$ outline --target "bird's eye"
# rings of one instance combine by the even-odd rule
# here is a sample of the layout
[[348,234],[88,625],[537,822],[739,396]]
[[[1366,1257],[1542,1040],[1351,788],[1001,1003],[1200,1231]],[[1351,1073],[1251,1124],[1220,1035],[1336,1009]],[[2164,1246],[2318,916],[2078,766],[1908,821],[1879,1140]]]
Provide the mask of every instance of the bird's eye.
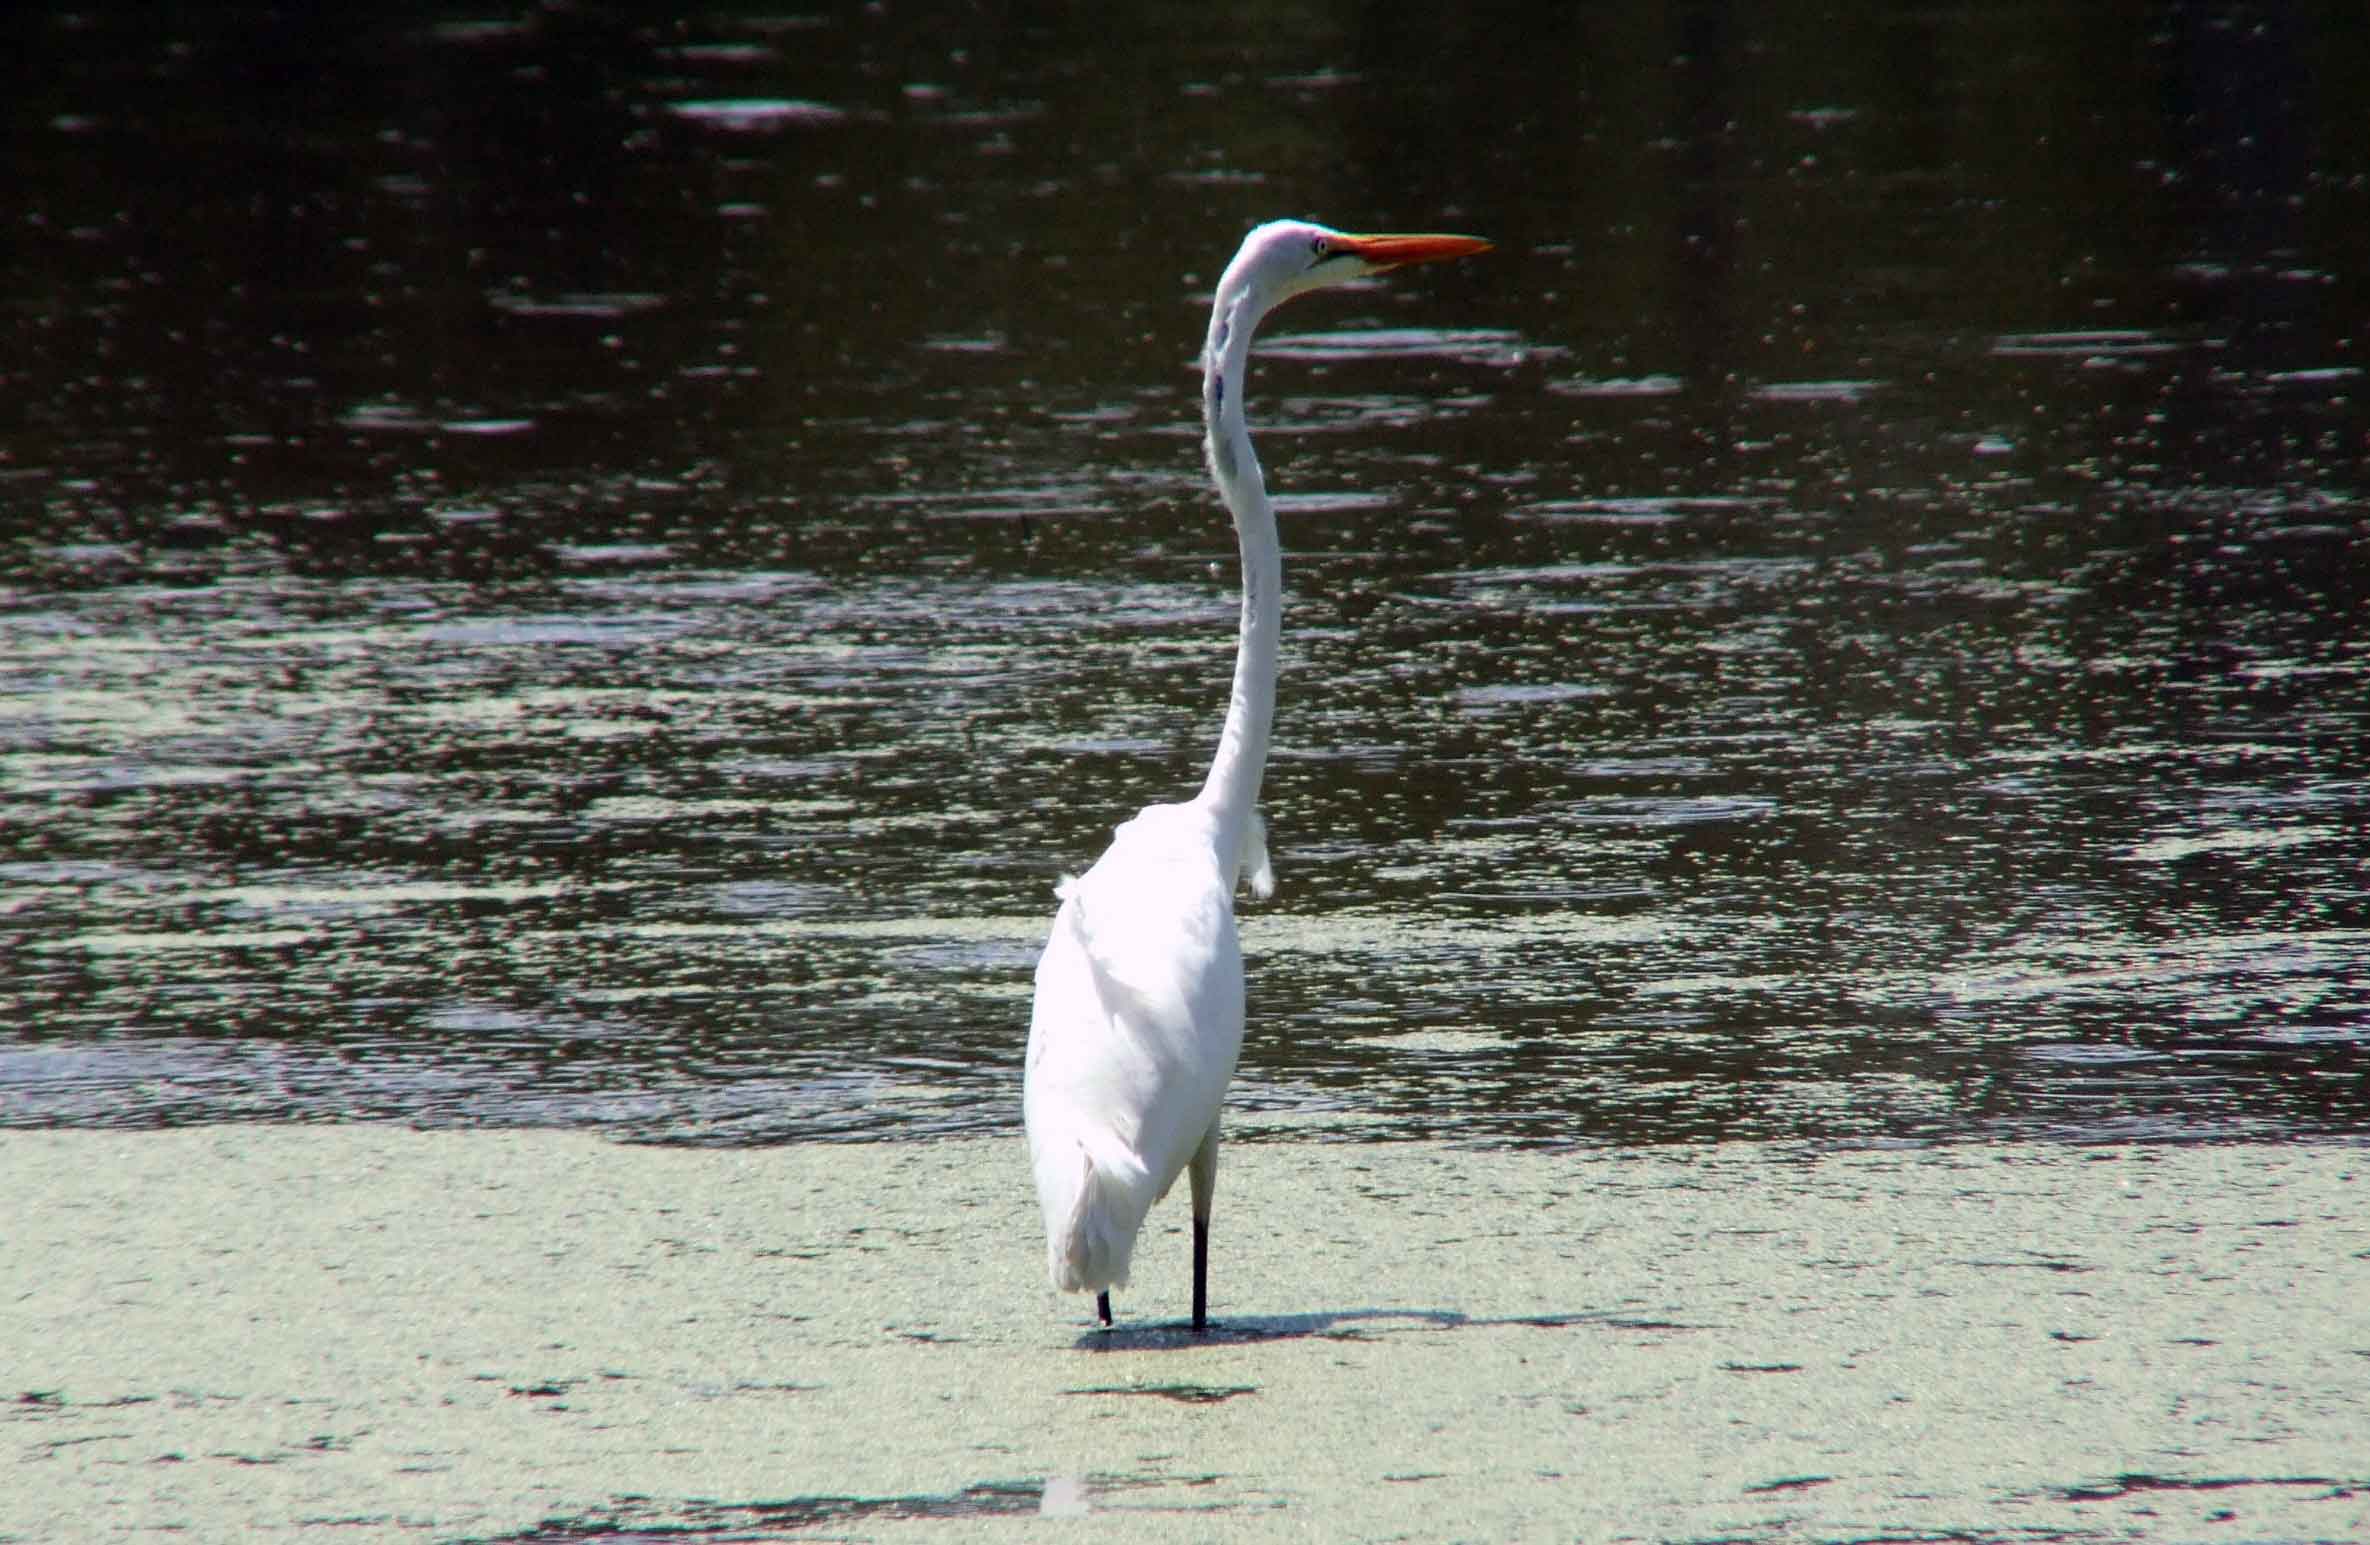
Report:
[[1312,255],[1315,260],[1321,261],[1330,255],[1333,249],[1328,239],[1320,236],[1313,239],[1311,245]]

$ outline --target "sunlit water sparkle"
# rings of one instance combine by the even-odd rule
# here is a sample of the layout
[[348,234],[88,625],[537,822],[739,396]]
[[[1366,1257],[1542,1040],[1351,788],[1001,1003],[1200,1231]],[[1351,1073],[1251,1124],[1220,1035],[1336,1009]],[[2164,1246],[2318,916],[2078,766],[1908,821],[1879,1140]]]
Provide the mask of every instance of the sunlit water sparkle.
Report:
[[[1103,102],[1051,41],[1036,72],[941,84],[855,24],[707,37],[403,23],[384,30],[161,39],[56,25],[10,66],[22,177],[0,472],[0,1125],[323,1119],[583,1126],[641,1139],[723,1143],[1010,1129],[1031,970],[1059,876],[1140,804],[1191,790],[1219,721],[1234,618],[1231,539],[1201,479],[1191,358],[1209,285],[1241,227],[1283,211],[1474,227],[1500,250],[1288,312],[1253,365],[1253,416],[1289,547],[1286,677],[1266,800],[1281,888],[1244,912],[1254,1011],[1230,1131],[1543,1144],[2370,1133],[2370,794],[2362,757],[2370,577],[2362,366],[2370,150],[2328,122],[2316,171],[2265,165],[2218,210],[2284,209],[2279,226],[2139,220],[2166,182],[2135,162],[2113,198],[1967,152],[1905,168],[1883,71],[1822,83],[1819,110],[1663,103],[1610,64],[1575,121],[1567,75],[1500,64],[1457,177],[1355,151],[1356,174],[1405,198],[1378,211],[1289,136],[1221,154],[1199,104],[1297,123],[1311,62],[1282,42],[1256,90],[1184,52],[1143,89],[1188,105],[1169,138],[1133,123],[1112,168],[1074,154]],[[309,138],[259,132],[248,48],[278,41],[352,99],[296,86]],[[1352,123],[1434,76],[1377,60],[1314,93]],[[2018,89],[2098,92],[2144,120],[2149,83],[2040,79]],[[2035,270],[2035,206],[2085,255]],[[186,120],[205,154],[167,178],[157,136]],[[1547,142],[1592,174],[1560,194],[1534,174]]]

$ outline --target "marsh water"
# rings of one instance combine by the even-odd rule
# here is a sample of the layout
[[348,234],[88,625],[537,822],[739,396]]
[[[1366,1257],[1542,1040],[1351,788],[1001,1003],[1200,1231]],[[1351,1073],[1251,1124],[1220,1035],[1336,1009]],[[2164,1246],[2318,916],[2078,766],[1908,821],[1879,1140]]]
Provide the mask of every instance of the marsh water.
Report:
[[1091,861],[1115,821],[1192,789],[1214,738],[1233,646],[1232,540],[1199,466],[1195,358],[1210,286],[1244,228],[1271,216],[1490,235],[1498,250],[1279,312],[1252,364],[1252,424],[1285,515],[1288,644],[1267,806],[1280,889],[1244,911],[1253,1015],[1231,1116],[1237,1130],[1548,1144],[2370,1135],[2370,413],[2370,124],[2355,100],[2370,52],[2358,6],[1946,4],[1840,20],[1817,7],[1532,5],[1466,18],[1346,5],[709,9],[677,26],[591,9],[110,13],[35,7],[0,25],[8,200],[0,259],[0,1126],[298,1119],[562,1125],[690,1143],[1011,1129],[1031,972],[1060,873]]

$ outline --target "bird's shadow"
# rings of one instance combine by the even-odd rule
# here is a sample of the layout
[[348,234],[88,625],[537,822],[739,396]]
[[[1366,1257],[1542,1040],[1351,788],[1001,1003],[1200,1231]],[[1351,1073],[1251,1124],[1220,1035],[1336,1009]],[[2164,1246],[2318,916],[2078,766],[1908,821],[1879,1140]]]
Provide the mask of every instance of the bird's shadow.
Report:
[[1212,1319],[1205,1330],[1195,1331],[1189,1321],[1126,1323],[1088,1330],[1074,1342],[1074,1349],[1087,1352],[1164,1351],[1300,1339],[1370,1341],[1393,1331],[1450,1331],[1464,1328],[1520,1326],[1542,1329],[1591,1326],[1620,1330],[1667,1331],[1697,1328],[1669,1321],[1645,1320],[1611,1310],[1477,1318],[1455,1310],[1362,1308],[1292,1315],[1254,1315]]

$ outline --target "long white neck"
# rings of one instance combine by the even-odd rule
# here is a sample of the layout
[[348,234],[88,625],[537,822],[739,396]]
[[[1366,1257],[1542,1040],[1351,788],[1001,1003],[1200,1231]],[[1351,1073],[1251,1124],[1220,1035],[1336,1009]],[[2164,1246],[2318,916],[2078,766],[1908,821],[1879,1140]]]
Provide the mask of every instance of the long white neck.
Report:
[[1239,854],[1257,805],[1269,745],[1278,671],[1281,618],[1281,553],[1275,520],[1245,423],[1243,385],[1251,337],[1263,310],[1245,289],[1221,282],[1204,351],[1205,449],[1210,470],[1237,528],[1243,584],[1238,650],[1229,705],[1218,747],[1198,800],[1218,817],[1220,853]]

